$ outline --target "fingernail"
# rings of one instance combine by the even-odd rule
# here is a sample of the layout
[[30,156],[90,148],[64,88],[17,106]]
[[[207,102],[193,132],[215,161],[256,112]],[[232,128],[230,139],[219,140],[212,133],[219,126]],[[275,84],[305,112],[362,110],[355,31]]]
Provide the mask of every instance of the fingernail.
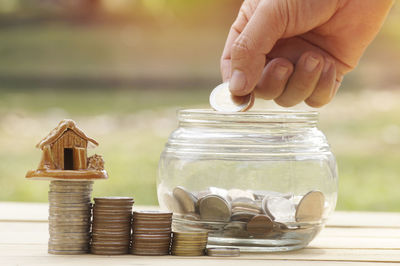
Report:
[[327,73],[329,70],[332,64],[332,62],[328,60],[326,60],[323,68],[323,73]]
[[306,60],[305,67],[308,72],[311,72],[315,70],[315,69],[318,65],[320,61],[319,58],[313,56],[309,56]]
[[232,74],[231,78],[229,82],[229,87],[232,92],[237,92],[241,91],[245,89],[246,82],[246,78],[245,73],[239,70],[234,70]]
[[281,65],[277,65],[274,70],[274,76],[277,77],[275,78],[279,80],[283,80],[285,79],[289,69],[285,66]]

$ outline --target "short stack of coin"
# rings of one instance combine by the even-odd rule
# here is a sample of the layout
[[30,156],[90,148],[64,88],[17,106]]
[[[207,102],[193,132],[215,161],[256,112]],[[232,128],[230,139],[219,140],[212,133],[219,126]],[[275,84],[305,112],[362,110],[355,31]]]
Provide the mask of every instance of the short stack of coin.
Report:
[[153,211],[133,211],[132,236],[132,246],[131,253],[137,255],[168,255],[170,250],[171,234],[172,214],[171,212]]
[[91,253],[101,255],[111,255],[128,254],[130,246],[131,230],[132,206],[134,202],[133,198],[129,197],[100,197],[94,199],[95,203],[93,210]]
[[201,256],[205,255],[205,249],[207,244],[208,238],[208,231],[200,231],[180,232],[178,231],[173,233],[171,252],[172,255],[183,256]]
[[91,202],[92,181],[53,181],[50,183],[49,200],[49,229],[50,237],[48,245],[48,252],[54,254],[77,254],[88,253],[89,249],[90,235]]

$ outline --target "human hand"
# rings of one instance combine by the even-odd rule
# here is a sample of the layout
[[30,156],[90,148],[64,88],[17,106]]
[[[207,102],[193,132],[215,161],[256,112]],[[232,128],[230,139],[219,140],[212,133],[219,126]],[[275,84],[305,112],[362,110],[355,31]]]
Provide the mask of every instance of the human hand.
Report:
[[320,107],[330,102],[336,93],[344,75],[355,68],[364,51],[374,38],[382,25],[384,20],[394,1],[390,0],[245,0],[242,5],[237,18],[233,24],[229,33],[221,59],[221,70],[223,81],[230,81],[230,89],[232,94],[238,96],[246,95],[254,90],[257,97],[265,99],[272,99],[281,106],[288,107],[293,106],[303,101],[313,107]]

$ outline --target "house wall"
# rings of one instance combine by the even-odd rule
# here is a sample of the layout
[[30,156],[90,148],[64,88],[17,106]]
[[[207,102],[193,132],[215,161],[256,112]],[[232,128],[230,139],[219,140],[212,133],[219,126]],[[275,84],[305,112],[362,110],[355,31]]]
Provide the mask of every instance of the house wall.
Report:
[[75,148],[73,147],[87,148],[87,140],[83,139],[77,135],[74,131],[69,129],[69,130],[65,131],[63,135],[56,141],[51,145],[51,150],[53,158],[53,160],[55,164],[58,169],[64,169],[64,148]]

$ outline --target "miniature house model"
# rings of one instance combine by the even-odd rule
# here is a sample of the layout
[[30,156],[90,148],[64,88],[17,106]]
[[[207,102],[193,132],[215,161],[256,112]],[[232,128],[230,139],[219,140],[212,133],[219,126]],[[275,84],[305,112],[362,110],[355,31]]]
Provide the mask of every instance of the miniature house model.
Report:
[[104,168],[104,162],[101,156],[96,154],[88,158],[87,155],[87,148],[90,146],[98,146],[98,144],[94,139],[90,138],[79,128],[78,128],[73,120],[65,119],[42,140],[37,144],[37,148],[41,149],[43,153],[37,170],[28,171],[26,178],[65,179],[77,179],[82,180],[103,179],[107,178],[107,174]]

